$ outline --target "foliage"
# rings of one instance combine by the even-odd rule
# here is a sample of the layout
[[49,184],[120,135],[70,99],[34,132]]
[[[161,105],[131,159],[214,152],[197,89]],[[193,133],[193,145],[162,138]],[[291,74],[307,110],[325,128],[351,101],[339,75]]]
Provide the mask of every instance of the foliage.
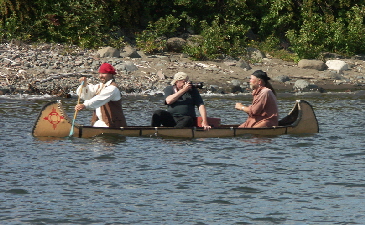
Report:
[[[141,48],[147,53],[165,51],[167,38],[184,34],[200,35],[204,38],[195,40],[195,45],[189,46],[184,50],[196,59],[210,59],[224,55],[230,55],[234,57],[242,57],[245,53],[244,48],[254,40],[257,46],[266,51],[296,60],[300,58],[318,58],[325,51],[334,52],[345,55],[360,54],[365,54],[365,20],[365,8],[363,0],[211,0],[143,0],[139,1],[131,0],[19,0],[0,0],[0,37],[1,41],[16,39],[32,42],[46,42],[65,43],[86,48],[94,48],[107,45],[120,48],[124,45],[124,37]],[[282,43],[290,43],[289,48],[282,48]],[[255,35],[246,36],[248,29]],[[288,54],[284,54],[285,50],[289,50]]]
[[292,45],[290,49],[298,54],[299,58],[307,58],[312,59],[317,57],[324,50],[324,46],[323,42],[327,36],[326,34],[325,25],[318,17],[319,21],[316,20],[316,17],[313,18],[314,21],[306,21],[299,32],[292,30],[288,31],[286,35],[290,41]]
[[365,24],[364,26],[365,22],[364,20],[365,16],[365,7],[364,5],[360,6],[357,5],[352,7],[350,11],[346,12],[346,15],[345,20],[348,25],[347,24],[346,31],[346,42],[347,44],[345,50],[347,52],[350,54],[352,53],[363,54],[365,53]]
[[245,53],[245,47],[246,47],[244,34],[246,33],[248,29],[242,25],[235,25],[230,21],[226,21],[222,24],[219,23],[220,18],[217,17],[210,26],[206,21],[202,21],[202,30],[201,37],[195,37],[190,40],[191,44],[185,45],[184,52],[191,56],[194,59],[198,60],[213,59],[220,58],[225,55],[228,55],[232,57],[238,57]]
[[[126,21],[133,22],[124,16],[131,10],[125,10],[126,4],[120,4],[123,0],[101,1],[106,4],[100,4],[100,1],[94,0],[75,1],[71,0],[57,1],[59,0],[35,0],[32,5],[34,13],[29,10],[11,10],[12,14],[6,13],[15,7],[8,7],[8,0],[4,0],[1,5],[2,15],[1,19],[2,23],[1,35],[3,39],[18,39],[27,41],[48,42],[61,42],[78,45],[82,47],[91,48],[104,45],[109,45],[116,47],[123,45],[123,37],[120,33],[119,23]],[[28,20],[19,20],[19,18],[27,18]],[[128,0],[124,0],[124,2],[129,2]],[[115,16],[117,15],[125,15],[123,16]],[[14,2],[21,2],[18,0]]]
[[153,23],[149,23],[149,24],[146,30],[139,34],[137,34],[136,42],[138,47],[142,49],[147,53],[151,53],[164,51],[166,48],[166,38],[173,37],[179,26],[181,19],[176,18],[171,15],[169,15],[164,18],[161,18],[157,21]]
[[292,45],[291,50],[298,54],[299,58],[319,58],[323,52],[328,51],[346,55],[351,55],[357,53],[364,53],[364,42],[365,38],[364,35],[365,27],[363,19],[365,14],[365,7],[360,7],[356,6],[346,13],[347,16],[343,18],[335,18],[331,13],[324,16],[317,13],[311,13],[307,15],[299,31],[293,30],[289,30],[286,35],[286,36],[290,41]]
[[251,46],[256,48],[275,58],[279,58],[285,61],[298,62],[300,59],[297,54],[294,53],[288,50],[284,47],[280,47],[280,40],[279,38],[274,36],[275,35],[270,35],[265,41],[259,42],[252,41],[252,43],[250,43]]

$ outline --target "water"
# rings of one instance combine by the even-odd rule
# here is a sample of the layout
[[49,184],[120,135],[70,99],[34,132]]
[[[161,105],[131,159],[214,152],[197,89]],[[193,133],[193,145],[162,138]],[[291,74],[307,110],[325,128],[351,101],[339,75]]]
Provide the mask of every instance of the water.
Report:
[[[189,140],[136,137],[117,137],[109,136],[86,139],[72,138],[50,139],[38,139],[31,136],[32,127],[42,105],[50,99],[28,96],[0,97],[0,112],[3,129],[0,138],[0,224],[210,224],[363,224],[365,220],[365,141],[364,122],[365,94],[339,93],[335,94],[311,94],[299,96],[281,95],[279,108],[282,117],[290,111],[296,98],[309,101],[314,108],[320,125],[320,133],[311,135],[285,135],[270,137],[255,137],[196,139]],[[250,103],[251,95],[238,96],[204,96],[209,116],[222,118],[222,123],[229,124],[243,122],[247,116],[233,109],[236,102]],[[148,125],[153,111],[163,106],[161,98],[142,96],[126,96],[124,100],[125,114],[130,125]],[[89,124],[90,112],[82,110],[77,117],[77,123]],[[76,103],[75,99],[62,100],[69,115],[73,115],[72,106]]]

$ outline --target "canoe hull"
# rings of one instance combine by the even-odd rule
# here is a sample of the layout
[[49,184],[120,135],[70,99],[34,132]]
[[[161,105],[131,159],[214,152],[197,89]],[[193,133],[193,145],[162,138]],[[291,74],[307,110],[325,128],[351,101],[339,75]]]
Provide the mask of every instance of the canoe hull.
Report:
[[[103,128],[88,126],[82,126],[75,123],[73,137],[88,138],[103,134],[115,134],[132,137],[154,137],[193,138],[218,138],[242,136],[250,134],[253,135],[266,135],[299,134],[318,133],[319,129],[317,119],[311,106],[308,102],[301,100],[297,100],[292,111],[282,121],[280,126],[268,128],[240,128],[236,125],[223,125],[213,128],[208,131],[204,131],[203,128],[197,127],[188,128],[156,127],[149,127],[141,126],[114,128]],[[72,126],[72,121],[67,115],[62,106],[61,101],[54,101],[44,105],[34,125],[32,133],[34,137],[68,137]]]

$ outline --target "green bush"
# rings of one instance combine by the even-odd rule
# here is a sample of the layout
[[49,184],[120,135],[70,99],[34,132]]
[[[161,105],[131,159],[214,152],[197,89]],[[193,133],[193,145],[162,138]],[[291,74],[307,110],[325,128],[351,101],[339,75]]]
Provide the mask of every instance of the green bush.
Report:
[[138,34],[136,38],[137,47],[141,48],[144,52],[148,53],[152,53],[161,52],[166,50],[166,42],[167,38],[174,36],[181,20],[171,15],[169,15],[164,18],[160,18],[159,20],[154,23],[150,22],[147,29]]
[[107,45],[119,48],[124,45],[124,35],[132,42],[136,41],[138,47],[149,53],[165,51],[166,47],[166,39],[181,33],[188,33],[200,35],[204,38],[195,40],[195,45],[190,45],[184,50],[195,59],[211,59],[225,55],[230,55],[234,57],[241,57],[245,55],[246,39],[245,34],[250,29],[254,35],[249,38],[262,43],[261,47],[265,47],[266,51],[275,52],[284,57],[282,49],[279,48],[281,41],[290,42],[289,53],[293,53],[298,58],[318,58],[324,50],[345,55],[360,54],[365,54],[365,25],[364,21],[365,13],[364,0],[330,0],[326,1],[316,0],[247,0],[243,1],[231,0],[218,1],[214,0],[146,0],[142,1],[128,0],[31,0],[0,0],[0,40],[7,41],[14,39],[32,42],[44,42],[65,43],[86,48],[95,48]]
[[290,49],[297,54],[299,58],[304,59],[304,58],[308,59],[312,59],[316,58],[325,50],[324,45],[324,41],[327,36],[325,33],[326,29],[323,27],[324,23],[320,21],[320,17],[319,20],[313,19],[313,21],[305,21],[300,31],[290,30],[285,34],[289,40],[291,44]]
[[364,53],[364,44],[365,39],[364,35],[365,29],[364,21],[365,11],[365,7],[355,5],[342,16],[335,16],[333,11],[324,12],[324,15],[310,11],[303,12],[302,18],[306,18],[305,19],[299,30],[290,30],[286,33],[286,37],[290,40],[291,45],[290,49],[297,54],[299,58],[320,58],[323,52],[333,52],[347,56],[350,56],[357,53]]
[[[96,0],[85,0],[81,1],[67,0],[62,1],[54,0],[36,0],[32,1],[20,0],[11,1],[5,0],[0,3],[0,34],[2,39],[10,40],[16,39],[33,42],[45,42],[66,43],[86,48],[94,48],[105,45],[116,47],[124,45],[122,35],[115,35],[120,31],[119,22],[124,17],[116,15],[124,8],[119,7],[120,0],[110,0],[103,4]],[[8,13],[10,11],[14,13]]]
[[281,47],[280,39],[274,35],[270,35],[265,41],[260,42],[250,41],[252,42],[248,45],[258,49],[259,49],[266,54],[269,54],[270,56],[284,60],[284,61],[297,62],[300,60],[297,54],[285,48]]
[[364,21],[365,15],[365,7],[364,5],[360,6],[356,5],[351,8],[351,10],[346,13],[345,21],[348,25],[346,31],[346,40],[345,38],[346,44],[346,48],[345,49],[348,54],[356,53],[357,54],[364,54],[365,52],[365,25]]
[[219,23],[219,19],[218,17],[213,21],[211,26],[204,20],[201,24],[202,29],[201,38],[194,38],[190,40],[190,45],[189,43],[185,46],[184,51],[186,53],[191,57],[196,60],[200,60],[215,59],[220,58],[225,55],[228,55],[234,57],[238,57],[246,54],[246,50],[245,35],[248,29],[242,25],[234,25],[234,23],[227,21],[221,24]]

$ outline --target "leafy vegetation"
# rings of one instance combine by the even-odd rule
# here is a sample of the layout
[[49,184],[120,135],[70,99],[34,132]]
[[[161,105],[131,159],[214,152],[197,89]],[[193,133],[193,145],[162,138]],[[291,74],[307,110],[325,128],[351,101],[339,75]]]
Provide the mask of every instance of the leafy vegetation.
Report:
[[276,57],[296,61],[303,58],[321,58],[322,52],[333,52],[348,56],[356,54],[365,54],[365,7],[362,0],[208,0],[204,1],[198,0],[79,0],[0,0],[0,40],[9,41],[14,39],[33,43],[40,42],[66,43],[86,48],[95,48],[107,45],[120,48],[127,42],[133,44],[148,53],[154,53],[166,50],[166,42],[168,38],[176,36],[185,37],[191,36],[183,51],[196,60],[220,58],[227,56],[242,58],[246,56],[246,48],[253,46]]
[[194,59],[199,60],[222,58],[226,55],[233,57],[239,57],[246,54],[245,50],[247,45],[245,41],[246,41],[245,33],[247,32],[248,28],[241,25],[235,25],[229,21],[225,21],[220,24],[220,18],[216,17],[210,26],[205,20],[201,22],[202,31],[200,36],[193,38],[189,41],[193,43],[185,46],[185,52],[189,55]]
[[137,35],[136,41],[137,43],[137,47],[139,47],[148,53],[153,53],[162,52],[166,50],[166,41],[168,37],[173,37],[178,28],[181,19],[176,18],[171,15],[169,15],[164,18],[161,18],[154,23],[150,22],[146,29],[141,32],[141,33]]

